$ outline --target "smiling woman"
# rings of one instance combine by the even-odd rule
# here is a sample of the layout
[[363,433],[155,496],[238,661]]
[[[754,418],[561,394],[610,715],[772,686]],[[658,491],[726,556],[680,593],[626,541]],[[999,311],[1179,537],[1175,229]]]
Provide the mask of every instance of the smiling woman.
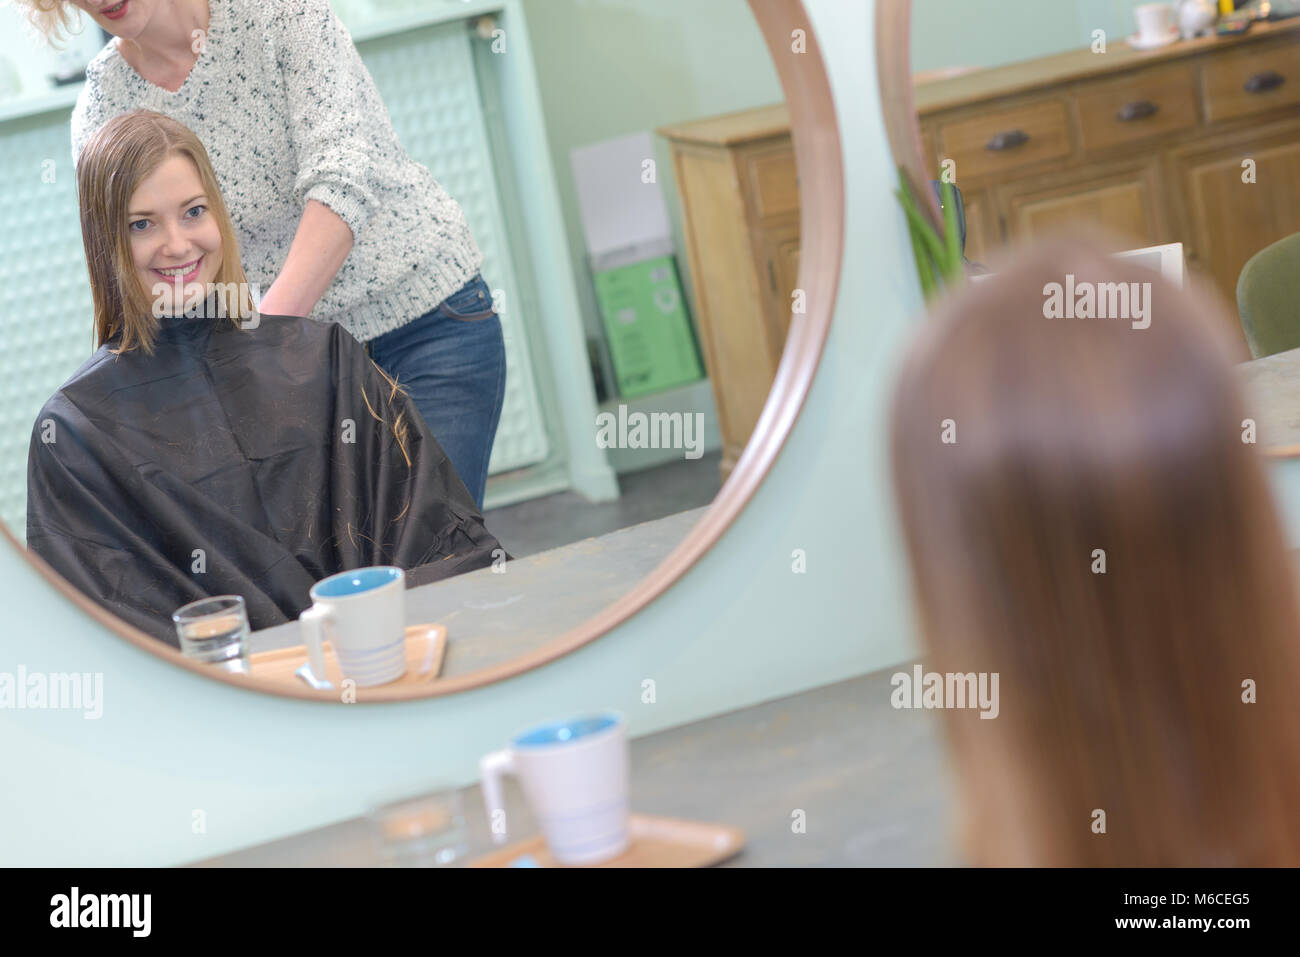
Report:
[[[77,170],[99,349],[41,410],[32,436],[28,483],[28,546],[83,591],[151,635],[177,646],[170,616],[180,606],[210,595],[242,594],[254,629],[296,618],[308,605],[311,583],[339,571],[371,565],[430,566],[427,581],[510,558],[489,533],[462,482],[406,397],[339,325],[218,308],[218,288],[245,285],[236,241],[205,150],[190,131],[161,114],[137,111],[116,117],[90,137]],[[200,264],[183,275],[190,288],[213,288],[195,311],[182,309],[182,276],[168,284],[154,264],[179,260]]]

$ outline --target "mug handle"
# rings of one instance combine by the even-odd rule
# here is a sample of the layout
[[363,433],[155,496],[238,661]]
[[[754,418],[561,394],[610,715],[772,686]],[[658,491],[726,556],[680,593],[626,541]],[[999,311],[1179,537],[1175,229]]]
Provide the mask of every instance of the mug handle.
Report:
[[[499,844],[505,843],[507,839],[502,783],[503,774],[516,774],[516,769],[513,752],[508,749],[504,749],[485,755],[480,761],[480,773],[481,785],[487,817],[494,843]],[[496,826],[496,812],[500,812],[501,827]]]
[[311,665],[311,669],[319,681],[328,681],[322,647],[322,626],[325,621],[333,622],[329,609],[321,605],[314,604],[300,614],[299,618],[303,640],[307,648]]

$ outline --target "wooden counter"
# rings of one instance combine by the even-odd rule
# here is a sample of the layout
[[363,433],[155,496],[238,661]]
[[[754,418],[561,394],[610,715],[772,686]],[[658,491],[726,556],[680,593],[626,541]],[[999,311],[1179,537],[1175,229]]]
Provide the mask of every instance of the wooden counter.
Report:
[[1247,414],[1255,419],[1257,445],[1269,455],[1280,457],[1300,457],[1300,348],[1242,363],[1238,368],[1241,382],[1246,394]]
[[726,481],[747,444],[770,392],[784,347],[793,311],[800,252],[800,192],[787,106],[779,104],[659,128],[670,147],[683,213],[683,226],[691,270],[696,324],[713,390],[722,440],[721,478]]

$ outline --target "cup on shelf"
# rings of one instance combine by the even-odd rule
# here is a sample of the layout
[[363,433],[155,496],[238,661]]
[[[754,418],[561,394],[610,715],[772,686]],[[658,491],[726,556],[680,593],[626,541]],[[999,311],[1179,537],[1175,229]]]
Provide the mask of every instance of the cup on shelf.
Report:
[[235,673],[249,674],[247,640],[250,631],[244,599],[236,594],[206,598],[185,605],[175,611],[172,616],[178,635],[181,652],[185,657]]
[[1143,46],[1156,46],[1168,40],[1174,29],[1175,21],[1175,11],[1171,2],[1141,4],[1133,9],[1138,29],[1137,40]]
[[485,755],[480,762],[480,774],[485,806],[494,841],[499,844],[508,840],[501,778],[510,773],[518,779],[526,799],[539,822],[549,848],[556,861],[563,864],[591,864],[620,855],[629,845],[628,824],[629,768],[625,718],[617,712],[602,712],[539,725],[514,735],[508,748]]
[[321,681],[327,680],[322,640],[329,639],[344,678],[353,680],[360,687],[380,685],[400,678],[407,670],[405,640],[405,581],[403,569],[391,566],[373,566],[335,574],[317,582],[309,592],[313,604],[299,616],[303,642],[307,646],[312,673]]

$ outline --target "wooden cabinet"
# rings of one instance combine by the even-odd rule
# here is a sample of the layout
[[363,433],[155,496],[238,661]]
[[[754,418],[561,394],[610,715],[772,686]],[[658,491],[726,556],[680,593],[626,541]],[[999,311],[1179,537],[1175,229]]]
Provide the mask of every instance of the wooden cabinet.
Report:
[[[1081,50],[920,83],[915,87],[923,144],[937,180],[947,160],[966,201],[967,257],[978,262],[1004,242],[1025,240],[1081,222],[1094,223],[1116,234],[1129,247],[1182,241],[1191,268],[1209,276],[1231,304],[1241,267],[1258,250],[1300,229],[1300,19],[1261,24],[1240,37],[1199,39],[1144,53],[1116,43],[1104,56]],[[1242,181],[1246,160],[1252,161],[1255,183]]]
[[1247,260],[1261,248],[1300,230],[1300,120],[1256,130],[1249,137],[1234,133],[1195,143],[1176,151],[1173,157],[1174,174],[1186,206],[1185,240],[1192,267],[1212,277],[1218,287],[1234,302],[1237,279]]
[[963,192],[963,200],[966,222],[966,256],[973,261],[982,261],[990,254],[1001,237],[1000,225],[993,216],[992,203],[986,191]]
[[778,105],[658,129],[669,142],[684,216],[683,223],[695,297],[695,316],[716,406],[723,445],[721,472],[725,482],[751,435],[773,384],[791,319],[792,295],[797,284],[800,231],[798,178],[786,107]]
[[1069,171],[1013,183],[996,190],[1000,207],[1005,210],[1006,234],[1008,240],[1028,239],[1051,231],[1060,231],[1074,222],[1092,223],[1123,236],[1135,247],[1172,241],[1172,234],[1165,225],[1158,162],[1142,161],[1087,168],[1087,172]]

